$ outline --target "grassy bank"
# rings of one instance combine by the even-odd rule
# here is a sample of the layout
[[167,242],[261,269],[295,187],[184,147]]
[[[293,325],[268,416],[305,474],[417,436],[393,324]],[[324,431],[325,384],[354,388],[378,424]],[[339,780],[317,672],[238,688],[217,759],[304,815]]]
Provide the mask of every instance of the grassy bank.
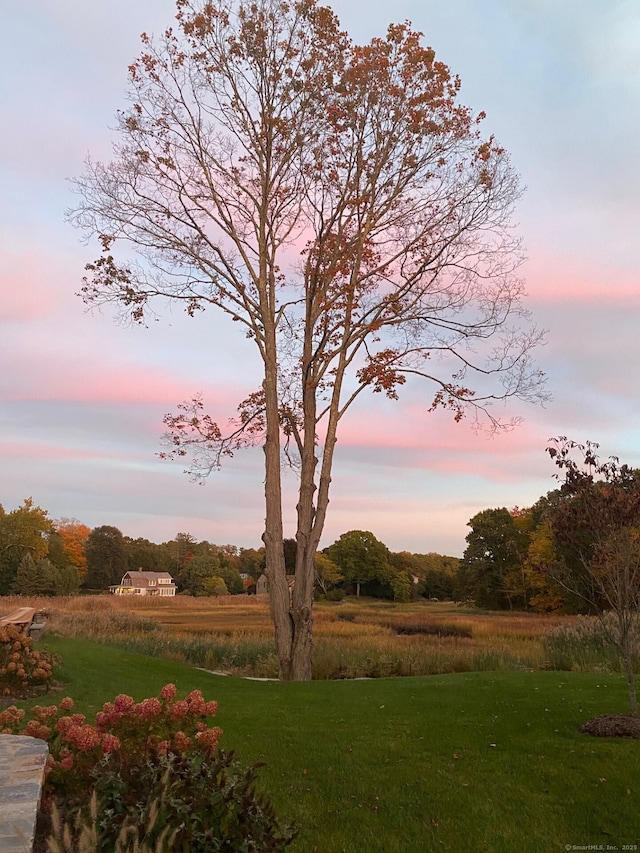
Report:
[[640,742],[593,739],[578,733],[579,724],[596,715],[626,710],[626,684],[617,676],[549,672],[467,673],[426,677],[291,684],[215,676],[167,659],[153,659],[81,639],[47,636],[42,645],[62,656],[61,674],[80,711],[92,712],[119,692],[128,692],[138,699],[157,693],[163,684],[172,680],[183,693],[196,687],[219,702],[218,721],[224,731],[223,746],[236,749],[243,762],[265,762],[260,778],[283,819],[298,821],[303,828],[292,851],[324,853],[409,853],[432,850],[537,853],[567,849],[565,845],[640,845]]

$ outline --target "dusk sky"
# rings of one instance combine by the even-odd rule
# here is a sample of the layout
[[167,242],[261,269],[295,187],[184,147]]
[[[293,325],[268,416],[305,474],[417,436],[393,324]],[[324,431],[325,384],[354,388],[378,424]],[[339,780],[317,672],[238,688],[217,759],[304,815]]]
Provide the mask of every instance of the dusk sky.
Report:
[[[394,404],[376,395],[363,396],[342,424],[323,547],[351,528],[370,530],[391,549],[463,555],[468,519],[484,508],[526,506],[554,487],[552,463],[543,451],[550,436],[599,441],[603,453],[640,467],[640,336],[637,331],[640,312],[640,15],[636,0],[367,0],[335,0],[333,8],[356,41],[384,34],[388,22],[409,19],[462,82],[462,102],[487,113],[486,126],[509,152],[527,190],[515,215],[529,260],[523,270],[535,323],[549,330],[548,345],[537,354],[553,398],[544,409],[513,402],[510,412],[526,419],[515,431],[488,439],[444,414],[427,414],[429,398],[407,395]],[[92,527],[109,523],[128,535],[164,542],[181,530],[216,543],[258,547],[264,525],[262,450],[240,452],[202,486],[191,483],[179,464],[157,459],[163,416],[197,391],[203,394],[208,410],[222,420],[260,383],[254,346],[213,310],[192,319],[169,309],[149,329],[118,325],[108,311],[88,313],[78,295],[84,266],[100,253],[64,220],[64,210],[75,203],[68,178],[82,173],[85,158],[109,159],[116,110],[125,105],[127,67],[140,51],[140,32],[159,32],[174,19],[173,0],[34,0],[28,3],[3,3],[0,9],[2,130],[0,138],[0,502],[8,512],[30,496],[54,518],[73,517]],[[294,534],[294,476],[287,475],[286,535]]]

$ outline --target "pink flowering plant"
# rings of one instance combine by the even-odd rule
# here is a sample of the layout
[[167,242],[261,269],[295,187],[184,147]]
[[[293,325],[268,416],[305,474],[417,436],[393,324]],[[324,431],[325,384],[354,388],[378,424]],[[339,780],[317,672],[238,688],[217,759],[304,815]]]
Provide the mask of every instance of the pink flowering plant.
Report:
[[138,766],[168,754],[181,755],[192,750],[207,756],[212,755],[218,744],[222,729],[209,725],[217,710],[217,702],[205,700],[199,690],[194,690],[184,699],[176,699],[176,687],[168,683],[157,696],[137,702],[130,696],[121,693],[97,713],[94,724],[88,722],[83,714],[73,713],[73,700],[67,696],[58,705],[34,706],[31,710],[31,718],[25,722],[25,712],[12,706],[0,713],[0,729],[2,733],[24,734],[45,740],[49,746],[49,756],[46,770],[47,780],[44,794],[45,804],[50,796],[72,798],[79,794],[83,800],[91,781],[91,775],[99,763],[105,759],[110,770],[116,772],[126,781]]
[[217,747],[222,731],[211,723],[217,711],[216,701],[206,701],[198,689],[181,699],[177,698],[175,685],[169,683],[154,697],[138,702],[124,693],[104,705],[92,724],[81,714],[73,712],[74,702],[68,696],[56,705],[32,707],[29,717],[14,705],[0,713],[0,732],[30,735],[47,741],[50,750],[41,805],[45,818],[38,826],[46,825],[46,816],[55,812],[54,835],[47,838],[48,849],[80,849],[81,830],[97,807],[98,823],[94,828],[98,851],[110,853],[119,848],[118,838],[137,827],[139,848],[167,853],[231,853],[284,850],[296,836],[296,827],[280,826],[269,800],[255,790],[257,766],[245,768],[230,754]]

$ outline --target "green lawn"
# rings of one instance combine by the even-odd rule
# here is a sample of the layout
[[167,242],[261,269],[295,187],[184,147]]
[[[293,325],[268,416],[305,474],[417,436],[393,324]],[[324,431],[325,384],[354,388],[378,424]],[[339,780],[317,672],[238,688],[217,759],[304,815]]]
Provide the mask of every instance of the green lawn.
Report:
[[466,853],[538,853],[596,844],[607,850],[640,849],[640,741],[596,739],[578,734],[580,723],[598,714],[627,712],[626,684],[617,676],[551,672],[471,673],[381,680],[297,683],[260,682],[211,675],[175,662],[144,657],[84,641],[49,636],[40,644],[63,657],[59,673],[67,683],[66,691],[84,713],[92,713],[121,691],[139,699],[156,694],[164,683],[175,682],[181,695],[196,687],[219,702],[218,724],[224,729],[223,746],[234,749],[245,763],[266,762],[259,779],[283,819],[300,823],[302,830],[291,850],[307,853],[409,853],[436,850]]

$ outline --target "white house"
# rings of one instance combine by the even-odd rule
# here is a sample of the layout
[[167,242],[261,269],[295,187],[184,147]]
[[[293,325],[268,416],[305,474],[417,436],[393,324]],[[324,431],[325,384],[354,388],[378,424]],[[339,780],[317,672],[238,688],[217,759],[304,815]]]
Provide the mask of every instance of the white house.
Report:
[[175,596],[176,586],[170,574],[166,572],[139,571],[126,571],[119,585],[111,586],[110,593],[118,595],[128,595],[126,594],[161,596]]

